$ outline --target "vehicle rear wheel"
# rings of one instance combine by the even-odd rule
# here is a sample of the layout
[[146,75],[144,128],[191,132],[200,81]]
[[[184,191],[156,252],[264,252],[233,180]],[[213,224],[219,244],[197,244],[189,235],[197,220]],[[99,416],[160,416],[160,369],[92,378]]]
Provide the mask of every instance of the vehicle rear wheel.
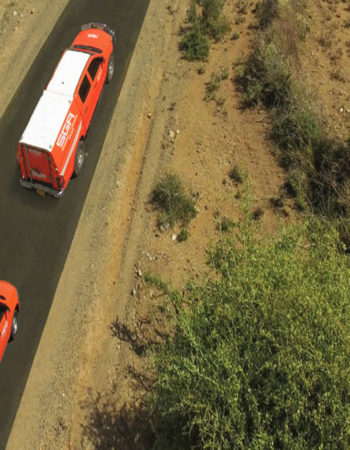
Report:
[[82,169],[84,164],[85,158],[85,149],[83,141],[80,141],[77,148],[75,157],[74,170],[74,175],[75,177],[78,176]]
[[110,56],[108,63],[107,73],[106,80],[106,84],[110,83],[111,79],[112,80],[114,73],[114,57],[113,52]]
[[15,310],[13,317],[11,330],[10,341],[13,341],[17,333],[18,329],[18,312],[19,311]]

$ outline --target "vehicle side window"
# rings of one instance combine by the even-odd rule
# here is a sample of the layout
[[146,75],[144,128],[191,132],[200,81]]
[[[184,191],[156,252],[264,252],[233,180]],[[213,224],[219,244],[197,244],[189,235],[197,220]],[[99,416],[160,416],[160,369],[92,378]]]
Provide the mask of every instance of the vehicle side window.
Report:
[[84,103],[90,90],[91,85],[87,77],[85,75],[84,78],[81,84],[79,91],[79,96],[82,102],[83,103]]
[[102,62],[102,58],[95,58],[90,64],[88,68],[88,71],[90,75],[92,80],[94,80],[95,77],[100,66]]

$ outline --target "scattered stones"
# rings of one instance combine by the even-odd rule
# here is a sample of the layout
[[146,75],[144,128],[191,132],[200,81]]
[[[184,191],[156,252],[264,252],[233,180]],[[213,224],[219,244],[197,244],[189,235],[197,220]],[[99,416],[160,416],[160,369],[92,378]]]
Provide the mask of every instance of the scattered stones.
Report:
[[169,231],[170,227],[170,225],[168,224],[163,224],[165,225],[161,225],[160,224],[159,229],[161,232]]

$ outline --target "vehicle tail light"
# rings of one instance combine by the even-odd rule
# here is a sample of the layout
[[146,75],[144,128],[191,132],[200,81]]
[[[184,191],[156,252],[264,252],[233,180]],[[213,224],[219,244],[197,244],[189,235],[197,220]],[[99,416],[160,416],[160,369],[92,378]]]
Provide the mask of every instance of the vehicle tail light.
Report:
[[21,150],[18,150],[17,154],[17,158],[18,164],[22,164],[23,163],[23,159],[22,152]]
[[64,177],[62,175],[58,175],[60,176],[57,176],[56,181],[57,179],[57,184],[60,189],[63,188],[63,187],[65,183]]

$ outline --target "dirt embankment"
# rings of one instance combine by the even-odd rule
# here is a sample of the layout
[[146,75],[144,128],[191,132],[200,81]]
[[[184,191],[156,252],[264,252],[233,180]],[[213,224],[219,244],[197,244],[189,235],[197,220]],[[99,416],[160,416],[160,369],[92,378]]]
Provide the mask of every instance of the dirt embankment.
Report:
[[[272,208],[270,198],[277,196],[286,176],[271,154],[271,145],[267,137],[268,121],[263,109],[241,111],[239,96],[232,81],[234,73],[233,62],[248,53],[254,31],[249,28],[256,2],[252,2],[242,20],[235,5],[227,1],[226,13],[232,23],[232,34],[213,46],[208,64],[189,63],[181,59],[178,49],[178,29],[185,20],[187,2],[152,0],[121,94],[59,286],[8,445],[8,449],[43,448],[149,448],[148,433],[142,428],[142,399],[149,386],[149,373],[141,342],[158,339],[164,330],[158,302],[152,290],[142,282],[145,271],[157,273],[177,287],[184,279],[201,277],[205,268],[205,248],[218,237],[217,217],[227,216],[235,221],[240,213],[239,188],[230,181],[229,172],[236,164],[246,172],[251,185],[253,208],[260,209],[264,232],[273,232],[281,224],[296,220],[293,210],[285,210],[283,216]],[[313,79],[314,60],[321,82],[317,94],[338,125],[345,127],[350,88],[346,67],[350,13],[344,2],[315,2],[310,7],[310,36],[301,52],[302,68]],[[166,172],[177,172],[196,201],[199,213],[189,226],[189,239],[182,244],[171,238],[178,230],[162,232],[157,228],[155,214],[148,206],[148,198],[155,181]],[[219,86],[216,100],[204,101],[206,85],[212,73],[228,70],[228,76]],[[331,69],[329,59],[342,47],[341,59],[336,60],[345,71]],[[319,37],[329,29],[333,35],[329,45],[320,47]],[[335,32],[332,8],[336,8],[337,26]],[[334,92],[345,91],[339,98]],[[126,156],[120,158],[122,147]],[[233,32],[240,36],[232,40]]]
[[2,63],[0,69],[0,84],[2,88],[0,92],[0,118],[27,72],[33,61],[38,53],[59,16],[68,2],[68,0],[56,0],[53,2],[49,0],[31,0],[30,4],[26,0],[0,1],[0,45],[1,59]]

